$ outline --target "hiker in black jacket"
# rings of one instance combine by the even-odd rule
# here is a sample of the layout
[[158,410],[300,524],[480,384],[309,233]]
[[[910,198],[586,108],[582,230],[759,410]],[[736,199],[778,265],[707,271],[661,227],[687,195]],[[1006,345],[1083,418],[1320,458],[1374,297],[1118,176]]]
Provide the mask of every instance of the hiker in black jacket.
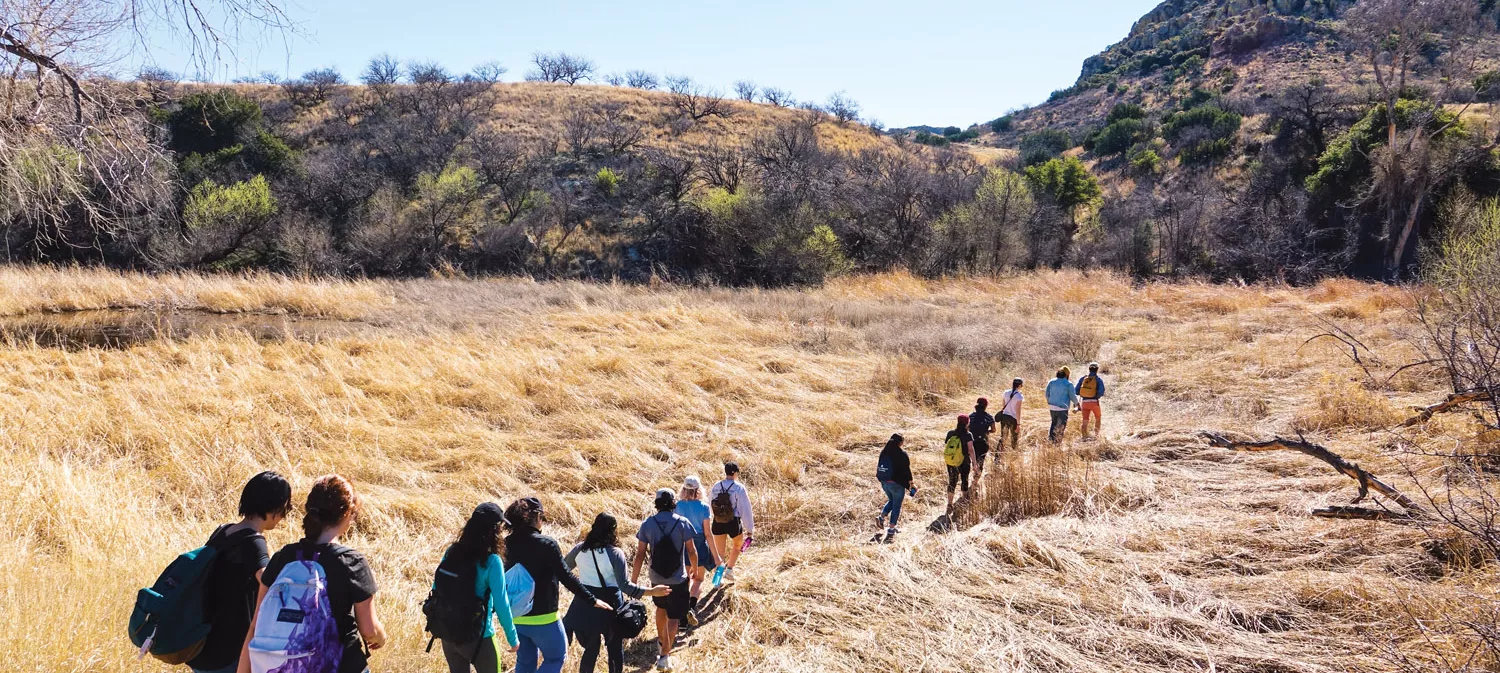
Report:
[[[915,496],[916,491],[910,466],[909,456],[903,448],[904,438],[899,434],[893,434],[882,451],[878,461],[876,475],[881,485],[887,500],[878,520],[878,527],[886,527],[887,538],[899,532],[897,526],[904,498],[909,494]],[[887,516],[889,516],[889,526],[887,527]]]
[[544,511],[541,502],[532,496],[515,501],[506,509],[505,516],[511,530],[504,543],[505,566],[507,571],[519,563],[531,576],[535,585],[531,611],[512,616],[520,642],[515,669],[517,673],[561,673],[567,649],[567,642],[558,611],[559,583],[571,591],[577,600],[591,601],[600,610],[613,611],[613,606],[595,596],[566,568],[563,555],[556,540],[539,533]]
[[975,460],[973,481],[979,488],[983,488],[983,476],[986,457],[990,449],[988,437],[994,429],[996,424],[994,417],[987,411],[988,399],[981,396],[976,402],[974,413],[969,415],[969,429],[973,437],[973,447]]

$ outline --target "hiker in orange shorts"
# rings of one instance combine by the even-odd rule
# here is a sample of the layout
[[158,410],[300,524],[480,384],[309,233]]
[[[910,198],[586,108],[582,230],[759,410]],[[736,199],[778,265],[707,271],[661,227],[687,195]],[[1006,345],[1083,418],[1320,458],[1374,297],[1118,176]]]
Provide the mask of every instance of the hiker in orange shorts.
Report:
[[1082,418],[1082,434],[1084,439],[1090,439],[1089,422],[1091,416],[1094,422],[1094,437],[1100,436],[1101,432],[1102,421],[1100,400],[1105,394],[1105,381],[1098,375],[1099,365],[1096,361],[1088,365],[1089,373],[1080,378],[1075,388],[1075,392],[1081,401],[1080,405]]

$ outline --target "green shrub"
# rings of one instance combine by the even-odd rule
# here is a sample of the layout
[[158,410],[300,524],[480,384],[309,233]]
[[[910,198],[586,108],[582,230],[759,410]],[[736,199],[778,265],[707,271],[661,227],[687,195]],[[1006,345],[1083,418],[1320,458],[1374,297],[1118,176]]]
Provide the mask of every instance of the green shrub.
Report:
[[1102,194],[1098,181],[1081,161],[1075,157],[1067,157],[1053,160],[1027,168],[1025,174],[1035,190],[1050,197],[1057,206],[1071,214],[1076,213],[1077,208],[1093,203]]
[[1006,133],[1011,131],[1014,126],[1014,118],[1010,115],[1006,115],[989,122],[989,126],[994,133]]
[[209,155],[239,144],[254,137],[261,125],[263,117],[261,108],[256,102],[229,90],[220,90],[211,92],[189,94],[180,101],[178,109],[168,114],[167,125],[170,135],[169,148],[183,157],[193,154]]
[[940,147],[945,147],[951,143],[948,138],[924,131],[920,131],[914,136],[913,141],[919,144]]
[[1066,131],[1059,129],[1046,129],[1028,135],[1021,140],[1019,147],[1023,165],[1030,166],[1045,162],[1060,155],[1075,146],[1073,140]]
[[183,210],[183,221],[190,230],[202,230],[221,227],[246,228],[268,219],[276,212],[277,204],[263,175],[257,175],[248,181],[222,186],[211,180],[205,180],[192,189]]
[[1163,135],[1178,146],[1179,157],[1187,164],[1208,163],[1228,155],[1233,148],[1234,139],[1243,121],[1241,115],[1212,106],[1203,106],[1168,115],[1162,126]]
[[1154,137],[1154,130],[1149,123],[1139,118],[1125,118],[1115,121],[1098,133],[1094,138],[1092,150],[1100,156],[1114,156],[1125,152],[1133,146]]
[[1137,104],[1129,103],[1118,103],[1111,110],[1106,119],[1106,125],[1129,119],[1141,120],[1147,118],[1147,112],[1143,107]]
[[596,189],[602,194],[608,197],[612,197],[616,194],[622,179],[618,173],[609,168],[605,167],[598,170],[594,177],[594,184]]

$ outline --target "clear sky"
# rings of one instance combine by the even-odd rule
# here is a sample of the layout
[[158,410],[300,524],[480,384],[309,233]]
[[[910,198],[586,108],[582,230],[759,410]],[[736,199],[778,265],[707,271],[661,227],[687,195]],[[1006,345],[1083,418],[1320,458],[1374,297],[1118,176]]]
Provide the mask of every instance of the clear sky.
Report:
[[[668,0],[362,0],[294,0],[288,11],[300,25],[300,34],[241,46],[237,60],[213,75],[218,80],[270,70],[287,76],[330,65],[354,81],[370,57],[385,52],[402,59],[436,61],[459,73],[492,59],[509,68],[506,80],[522,79],[531,52],[561,50],[588,56],[603,73],[633,69],[688,76],[726,91],[739,78],[784,89],[800,100],[822,100],[842,90],[861,104],[864,116],[893,126],[966,124],[991,120],[1007,110],[1043,101],[1051,91],[1072,85],[1085,58],[1124,38],[1133,23],[1160,0],[766,0],[692,3]],[[189,72],[188,58],[168,44],[156,44],[148,58],[163,68]]]

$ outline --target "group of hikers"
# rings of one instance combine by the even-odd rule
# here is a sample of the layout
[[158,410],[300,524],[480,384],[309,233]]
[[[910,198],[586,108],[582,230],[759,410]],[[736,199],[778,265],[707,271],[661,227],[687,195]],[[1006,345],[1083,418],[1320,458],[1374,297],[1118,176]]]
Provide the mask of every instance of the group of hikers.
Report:
[[[947,467],[947,509],[952,512],[956,492],[969,493],[971,473],[975,484],[981,488],[986,459],[990,451],[990,435],[999,430],[998,450],[1004,452],[1008,438],[1012,451],[1019,448],[1021,415],[1024,404],[1023,378],[1014,378],[1010,389],[1001,396],[998,416],[988,412],[989,400],[983,397],[978,398],[973,413],[958,415],[956,425],[944,438],[944,461]],[[1105,385],[1098,362],[1088,364],[1088,373],[1073,383],[1069,366],[1060,368],[1045,388],[1045,397],[1051,417],[1048,439],[1055,444],[1063,441],[1071,413],[1077,411],[1082,413],[1082,435],[1085,440],[1098,437],[1102,426],[1101,400],[1105,394]],[[891,436],[878,458],[876,476],[881,485],[886,501],[878,518],[878,527],[885,529],[885,540],[890,541],[899,532],[898,523],[904,499],[917,493],[910,466],[910,458],[904,449],[904,437],[898,433]],[[1093,434],[1088,430],[1091,418],[1093,422]]]
[[[640,524],[633,560],[628,563],[619,543],[617,518],[600,512],[580,541],[565,554],[556,540],[542,533],[547,514],[540,498],[523,497],[504,507],[490,502],[478,504],[442,557],[424,607],[431,648],[438,640],[450,673],[498,673],[501,669],[496,623],[519,673],[560,673],[571,639],[581,643],[580,673],[593,672],[602,647],[610,673],[623,671],[623,642],[645,628],[646,608],[634,599],[652,597],[660,652],[654,668],[668,672],[681,622],[698,626],[704,585],[733,584],[738,557],[753,541],[754,521],[748,492],[736,463],[726,462],[723,478],[705,492],[698,476],[686,476],[679,490],[659,489],[654,498],[655,513]],[[359,514],[360,502],[349,480],[333,474],[315,480],[306,498],[302,539],[270,555],[265,534],[283,524],[292,508],[292,484],[274,471],[250,478],[239,499],[240,521],[217,527],[204,546],[179,556],[150,588],[140,590],[128,629],[139,652],[199,673],[367,673],[371,654],[386,645],[389,636],[375,610],[376,579],[363,554],[339,543]],[[560,587],[575,596],[565,615],[559,615]]]

